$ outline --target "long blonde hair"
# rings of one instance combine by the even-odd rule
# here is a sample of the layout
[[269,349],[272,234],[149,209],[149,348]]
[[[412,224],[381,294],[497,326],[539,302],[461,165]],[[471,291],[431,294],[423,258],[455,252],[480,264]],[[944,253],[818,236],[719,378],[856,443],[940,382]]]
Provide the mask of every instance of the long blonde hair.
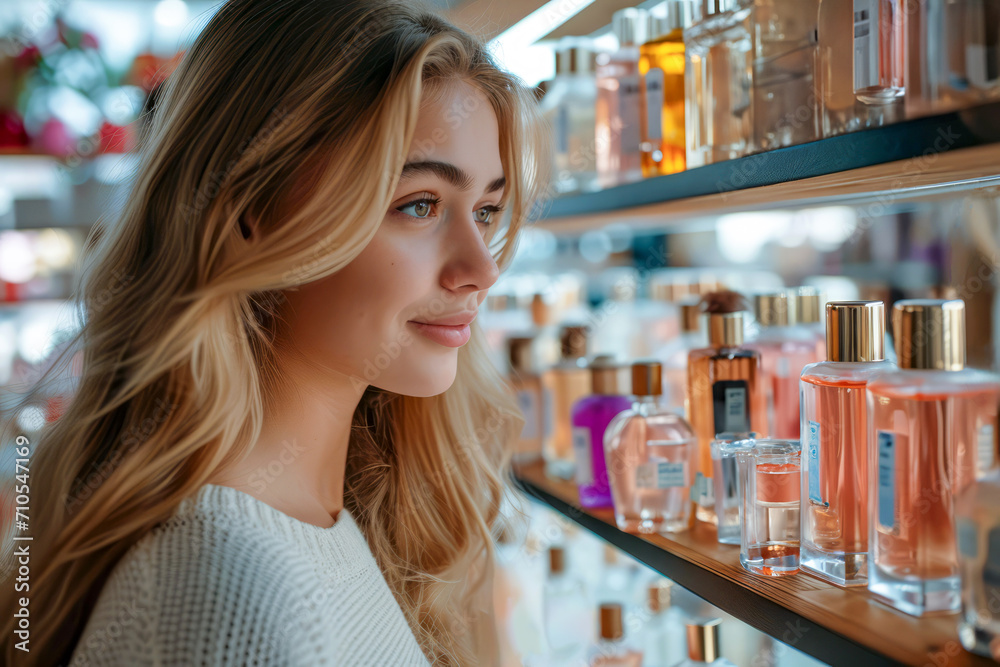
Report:
[[[83,324],[71,347],[84,353],[80,378],[63,415],[40,431],[31,460],[32,573],[29,593],[14,592],[15,560],[5,553],[0,609],[14,609],[18,596],[30,596],[31,652],[16,650],[12,615],[3,618],[1,662],[43,666],[68,660],[109,572],[131,546],[223,467],[242,459],[256,440],[277,387],[275,342],[282,334],[282,291],[330,275],[347,265],[368,244],[389,207],[414,132],[422,95],[453,80],[467,81],[483,93],[498,118],[501,161],[507,181],[505,213],[490,249],[502,270],[510,264],[521,226],[528,221],[549,180],[548,136],[530,88],[497,67],[481,40],[406,0],[228,0],[211,19],[167,81],[137,149],[140,165],[121,215],[99,222],[92,231],[76,295]],[[495,654],[480,595],[487,587],[500,500],[509,483],[509,450],[524,421],[487,354],[482,330],[474,323],[472,339],[459,352],[457,379],[446,392],[433,397],[408,397],[369,387],[354,414],[345,482],[345,505],[358,521],[379,565],[428,658],[437,664],[471,665]],[[14,414],[43,400],[59,363],[21,397]],[[248,243],[240,232],[243,214],[255,216],[261,238]],[[12,442],[17,417],[6,422],[3,442]]]

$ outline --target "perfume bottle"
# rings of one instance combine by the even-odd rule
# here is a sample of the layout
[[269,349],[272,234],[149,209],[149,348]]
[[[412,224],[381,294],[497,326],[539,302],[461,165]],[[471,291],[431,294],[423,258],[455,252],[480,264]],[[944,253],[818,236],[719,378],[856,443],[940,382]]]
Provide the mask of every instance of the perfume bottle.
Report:
[[687,167],[691,168],[738,157],[747,153],[752,143],[753,120],[750,95],[754,87],[750,19],[751,5],[734,0],[705,0],[702,17],[684,31],[686,66],[685,74],[686,94],[686,110]]
[[795,299],[795,311],[796,327],[807,332],[815,338],[817,345],[817,360],[827,359],[826,342],[826,324],[825,317],[821,318],[821,308],[822,294],[820,290],[814,287],[802,286],[790,290]]
[[720,667],[736,667],[732,662],[720,656],[719,645],[720,640],[719,633],[722,619],[714,618],[693,619],[686,626],[688,658],[676,664],[676,667],[699,667],[703,666]]
[[687,620],[686,614],[678,607],[672,604],[672,594],[674,582],[666,578],[659,578],[647,587],[647,616],[641,630],[640,643],[642,647],[643,665],[675,665],[685,658],[686,632],[685,628]]
[[534,338],[530,336],[511,336],[507,342],[510,367],[509,383],[516,396],[520,410],[525,421],[512,458],[513,463],[526,464],[542,460],[542,431],[543,425],[541,380],[535,372],[533,362],[533,348]]
[[[760,353],[743,345],[745,311],[726,313],[704,313],[701,318],[707,330],[710,347],[694,350],[689,354],[688,373],[688,395],[689,419],[697,437],[697,469],[705,478],[712,478],[711,442],[717,433],[754,431],[764,436],[767,432],[767,419]],[[710,507],[698,505],[695,516],[702,521],[716,523],[714,501]]]
[[604,451],[604,437],[608,426],[614,417],[631,407],[632,401],[628,394],[631,384],[624,382],[626,373],[631,368],[617,362],[610,355],[601,355],[589,363],[591,395],[581,398],[573,405],[571,417],[573,446],[580,506],[590,508],[612,508],[613,504]]
[[660,407],[662,366],[658,360],[638,360],[631,365],[633,403],[631,407],[614,418],[606,429],[604,445],[617,525],[622,530],[635,533],[666,533],[685,531],[689,525],[691,507],[688,497],[693,478],[695,436],[690,425],[681,417]]
[[800,530],[800,446],[797,440],[756,440],[754,447],[739,450],[736,454],[739,477],[739,491],[741,498],[741,542],[740,563],[748,572],[765,576],[784,576],[799,572]]
[[757,322],[760,328],[754,340],[748,346],[760,351],[769,421],[768,432],[776,438],[799,439],[799,378],[804,367],[820,360],[814,335],[810,331],[795,326],[795,310],[796,300],[784,292],[756,295]]
[[856,98],[865,105],[885,105],[900,101],[904,91],[905,39],[905,13],[901,0],[853,0],[854,46],[854,86]]
[[868,438],[866,388],[868,381],[880,373],[896,367],[884,359],[884,304],[880,301],[841,301],[828,303],[826,307],[829,357],[827,361],[808,365],[803,369],[800,381],[804,456],[801,499],[803,516],[801,566],[807,571],[840,586],[867,585],[869,516],[868,491]]
[[643,9],[628,7],[615,12],[612,16],[612,30],[618,40],[619,47],[614,53],[598,53],[596,61],[597,94],[596,109],[596,165],[600,187],[608,187],[642,178],[640,147],[640,96],[639,45],[646,41],[648,30],[648,13]]
[[693,4],[690,0],[668,0],[650,10],[650,40],[639,46],[639,65],[641,100],[640,108],[641,158],[643,176],[647,177],[684,171],[686,162],[685,119],[685,64],[683,30],[691,24]]
[[699,327],[700,319],[699,305],[696,299],[686,301],[680,304],[680,334],[657,351],[654,356],[661,361],[666,388],[664,401],[667,408],[687,417],[689,413],[687,390],[687,378],[688,358],[691,351],[705,346],[705,336]]
[[759,435],[753,432],[748,433],[719,433],[711,444],[711,452],[713,463],[714,500],[717,519],[717,538],[720,543],[739,545],[741,532],[739,514],[741,501],[738,488],[738,475],[736,454],[743,449],[752,448]]
[[642,652],[629,647],[625,639],[622,618],[622,606],[617,603],[602,603],[599,607],[599,630],[600,638],[591,650],[590,667],[642,667]]
[[854,41],[853,0],[819,0],[818,11],[816,62],[816,97],[818,103],[822,137],[829,137],[860,129],[859,115],[856,109],[858,103],[854,93],[854,81],[853,58],[851,63],[846,62],[846,54],[853,54]]
[[568,325],[561,328],[560,335],[561,361],[542,373],[542,383],[551,398],[548,407],[551,411],[548,418],[552,426],[552,437],[543,440],[543,453],[546,463],[546,472],[550,476],[562,479],[573,479],[575,471],[571,414],[573,403],[591,393],[590,371],[585,367],[589,332],[587,327],[582,325]]
[[581,38],[566,37],[560,40],[556,54],[556,77],[538,106],[552,127],[555,141],[556,190],[559,194],[577,191],[589,191],[597,188],[595,132],[595,108],[597,91],[594,70],[594,56],[591,43]]
[[[1000,648],[1000,471],[995,470],[965,488],[956,501],[956,526],[962,589],[962,611],[959,623],[959,636],[964,647],[975,654],[997,659]],[[994,441],[994,456],[997,445]]]
[[877,599],[915,617],[930,612],[959,610],[960,603],[960,581],[954,521],[954,498],[971,483],[996,467],[996,453],[992,442],[997,426],[997,407],[1000,400],[1000,376],[965,367],[965,312],[962,300],[917,299],[897,301],[893,309],[893,325],[899,369],[882,374],[868,383],[869,473],[870,558],[868,587]]
[[592,640],[582,629],[592,627],[593,616],[583,582],[571,573],[566,566],[567,551],[561,545],[549,548],[549,574],[543,586],[543,619],[546,639],[552,656],[566,660],[577,656],[581,657]]

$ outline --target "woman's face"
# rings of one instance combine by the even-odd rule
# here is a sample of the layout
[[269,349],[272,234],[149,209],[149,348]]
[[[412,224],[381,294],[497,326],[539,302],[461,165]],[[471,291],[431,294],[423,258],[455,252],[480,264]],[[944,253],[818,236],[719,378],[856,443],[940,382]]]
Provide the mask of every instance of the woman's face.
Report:
[[456,326],[471,321],[500,272],[486,245],[502,215],[494,210],[504,196],[504,175],[499,150],[498,124],[491,106],[483,94],[466,83],[455,83],[442,91],[437,101],[422,104],[415,133],[393,201],[372,241],[348,266],[333,275],[288,292],[288,318],[295,344],[311,359],[348,376],[362,389],[369,384],[394,393],[415,396],[432,396],[446,391],[455,379],[459,347],[468,340],[468,327]]

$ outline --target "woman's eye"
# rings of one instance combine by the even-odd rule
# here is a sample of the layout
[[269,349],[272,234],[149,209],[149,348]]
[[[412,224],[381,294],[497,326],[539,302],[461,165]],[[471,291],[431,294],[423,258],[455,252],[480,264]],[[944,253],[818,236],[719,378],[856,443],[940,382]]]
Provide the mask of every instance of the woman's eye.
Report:
[[407,209],[413,209],[413,213],[405,213],[408,215],[418,218],[426,218],[430,214],[432,205],[435,201],[427,199],[422,199],[407,204],[397,208],[398,211],[402,212],[406,212]]
[[499,207],[494,206],[485,206],[479,209],[475,213],[477,222],[484,223],[491,223],[492,214],[501,210]]

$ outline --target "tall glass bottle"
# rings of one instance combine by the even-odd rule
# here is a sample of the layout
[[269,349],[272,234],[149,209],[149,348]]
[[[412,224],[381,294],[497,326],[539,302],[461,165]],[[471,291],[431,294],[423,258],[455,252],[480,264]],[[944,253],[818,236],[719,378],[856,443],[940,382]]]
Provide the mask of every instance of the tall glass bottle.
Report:
[[560,41],[556,55],[556,77],[540,103],[540,109],[552,127],[555,141],[556,190],[560,193],[593,190],[597,188],[595,132],[595,109],[597,92],[594,71],[594,55],[589,42],[582,38],[565,38]]
[[747,153],[752,143],[753,120],[750,95],[753,88],[752,50],[750,28],[751,6],[735,0],[705,0],[703,17],[684,31],[686,62],[686,109],[687,167],[691,168],[738,157]]
[[542,373],[542,384],[551,397],[548,407],[551,411],[549,419],[552,425],[552,437],[544,440],[543,447],[547,475],[563,479],[574,479],[575,468],[571,414],[573,404],[591,392],[590,372],[587,368],[586,358],[589,332],[587,327],[582,325],[566,325],[560,329],[561,361]]
[[631,407],[632,401],[628,394],[631,385],[622,381],[630,368],[619,363],[609,356],[600,356],[589,364],[591,394],[580,399],[573,405],[571,417],[573,446],[580,506],[590,508],[612,508],[613,504],[604,451],[604,437],[608,426],[614,417]]
[[689,490],[693,480],[695,437],[690,425],[681,417],[660,407],[662,366],[658,360],[640,360],[632,363],[632,406],[614,418],[607,428],[604,445],[617,525],[622,530],[635,533],[667,533],[688,530],[690,518]]
[[[743,345],[745,311],[727,313],[708,313],[701,315],[707,323],[709,347],[692,351],[689,356],[688,375],[689,418],[697,438],[697,470],[711,483],[712,472],[711,443],[717,433],[754,431],[763,436],[767,434],[767,417],[760,352]],[[716,523],[714,499],[710,506],[699,503],[696,511],[698,520]]]
[[686,615],[680,608],[672,604],[672,592],[675,585],[671,580],[664,578],[651,584],[647,589],[647,605],[649,616],[641,631],[641,642],[644,665],[675,665],[685,657],[686,630]]
[[612,16],[612,28],[620,46],[614,53],[600,53],[597,57],[596,151],[598,179],[601,188],[642,179],[640,148],[640,96],[639,45],[646,40],[648,29],[648,13],[642,9],[630,7],[616,11]]
[[854,22],[854,88],[857,99],[865,105],[880,106],[900,102],[904,93],[905,51],[905,13],[902,0],[853,0]]
[[525,421],[512,458],[513,462],[520,464],[527,464],[542,460],[542,433],[543,426],[541,381],[535,370],[533,363],[533,348],[534,338],[529,336],[512,336],[507,340],[510,369],[509,383],[516,396],[519,407]]
[[689,413],[687,390],[687,376],[688,358],[691,351],[705,346],[705,337],[699,326],[699,303],[695,300],[683,302],[680,307],[681,334],[659,349],[654,356],[661,361],[666,388],[665,395],[665,406],[686,417]]
[[882,374],[868,383],[869,431],[869,503],[872,520],[868,587],[877,599],[915,617],[929,612],[958,610],[960,605],[960,581],[955,526],[954,498],[971,483],[997,466],[992,442],[997,426],[997,407],[1000,402],[1000,376],[965,367],[965,313],[963,300],[900,300],[893,307],[893,325],[899,369]]
[[693,4],[690,0],[668,0],[653,9],[650,18],[651,39],[639,47],[639,67],[641,95],[640,118],[642,172],[644,177],[668,174],[684,170],[686,161],[685,122],[685,64],[683,30],[691,24]]
[[879,373],[896,367],[884,359],[884,304],[880,301],[843,301],[827,303],[828,361],[808,365],[803,369],[800,382],[802,414],[802,535],[801,568],[841,587],[867,585],[869,516],[868,493],[868,462],[869,458],[866,391],[867,382]]
[[819,0],[818,13],[816,64],[816,94],[819,110],[822,136],[827,137],[857,130],[860,126],[857,109],[858,103],[854,93],[853,49],[854,45],[853,0]]
[[1000,471],[995,470],[971,484],[962,492],[956,502],[956,525],[962,588],[962,613],[959,625],[959,636],[964,647],[968,650],[982,656],[997,658],[1000,651]]

